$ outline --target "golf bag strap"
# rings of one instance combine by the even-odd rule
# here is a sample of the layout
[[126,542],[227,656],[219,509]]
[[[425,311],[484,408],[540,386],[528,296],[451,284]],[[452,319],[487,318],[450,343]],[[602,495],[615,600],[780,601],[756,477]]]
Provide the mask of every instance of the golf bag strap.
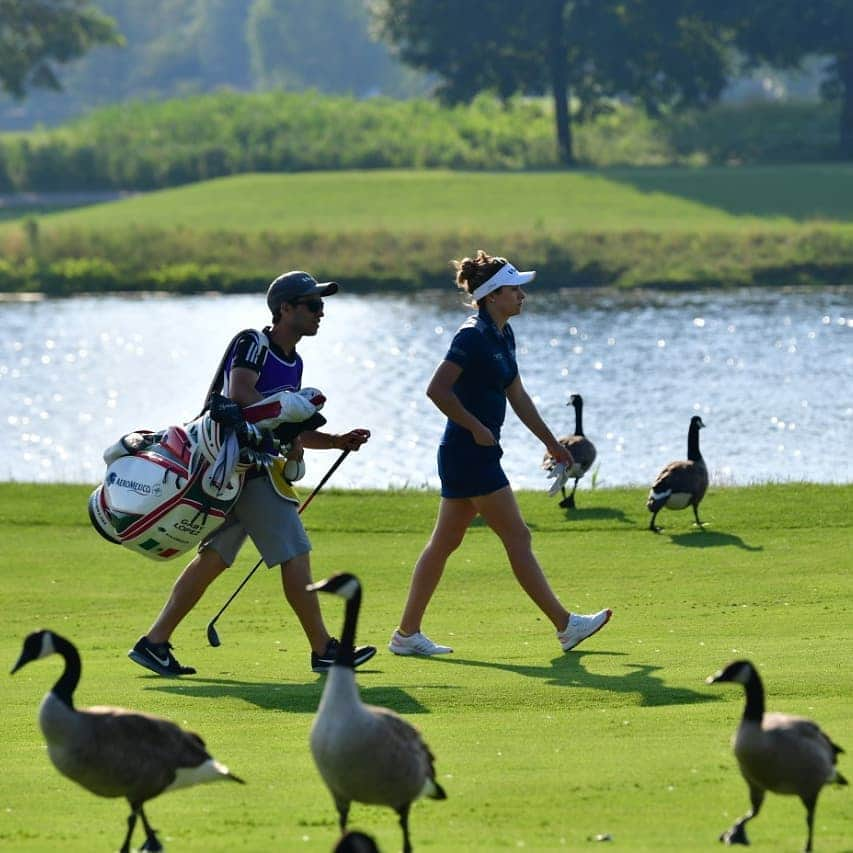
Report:
[[200,417],[210,409],[212,397],[223,392],[224,386],[225,370],[228,358],[233,348],[241,336],[247,333],[254,333],[258,335],[262,347],[260,361],[263,365],[269,350],[269,340],[264,330],[243,329],[232,338],[225,350],[205,397],[203,408],[196,417]]

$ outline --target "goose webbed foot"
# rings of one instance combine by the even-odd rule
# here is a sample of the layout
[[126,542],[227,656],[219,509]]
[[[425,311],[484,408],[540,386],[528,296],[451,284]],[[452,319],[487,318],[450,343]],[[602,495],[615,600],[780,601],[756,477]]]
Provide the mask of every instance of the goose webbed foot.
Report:
[[164,849],[157,836],[155,831],[151,826],[143,809],[140,808],[139,815],[143,823],[146,834],[146,839],[140,850],[149,853],[159,853]]
[[559,506],[562,508],[575,509],[575,504],[574,495],[573,493],[561,500]]
[[649,525],[648,529],[652,532],[657,534],[661,532],[664,528],[655,524],[653,518]]
[[719,836],[719,841],[723,842],[728,846],[737,844],[749,846],[749,842],[742,822],[738,822]]

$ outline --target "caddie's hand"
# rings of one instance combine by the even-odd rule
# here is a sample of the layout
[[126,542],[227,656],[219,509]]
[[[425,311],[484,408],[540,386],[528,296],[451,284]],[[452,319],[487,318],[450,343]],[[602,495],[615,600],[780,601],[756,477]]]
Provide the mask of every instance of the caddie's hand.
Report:
[[334,447],[341,450],[358,451],[362,445],[368,441],[371,435],[370,431],[365,429],[354,429],[346,433],[334,437],[333,442]]

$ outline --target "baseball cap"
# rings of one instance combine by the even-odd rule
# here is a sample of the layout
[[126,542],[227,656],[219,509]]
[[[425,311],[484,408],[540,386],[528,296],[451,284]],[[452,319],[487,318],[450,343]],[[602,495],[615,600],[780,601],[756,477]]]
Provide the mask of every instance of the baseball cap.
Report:
[[479,300],[495,290],[503,286],[518,286],[528,284],[535,279],[536,271],[520,271],[508,261],[504,260],[504,264],[485,282],[475,289],[471,295],[474,300]]
[[274,315],[283,303],[292,301],[309,296],[315,296],[324,297],[332,295],[339,290],[338,282],[330,282],[318,283],[309,273],[302,271],[291,271],[278,276],[270,285],[267,292],[267,305]]

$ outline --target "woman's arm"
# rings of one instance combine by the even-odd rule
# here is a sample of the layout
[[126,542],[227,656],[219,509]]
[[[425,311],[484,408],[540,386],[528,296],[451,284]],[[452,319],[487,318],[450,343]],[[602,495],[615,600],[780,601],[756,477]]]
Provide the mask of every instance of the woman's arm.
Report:
[[443,359],[436,369],[428,385],[426,393],[430,399],[443,414],[465,429],[471,432],[476,444],[484,446],[491,446],[496,444],[495,435],[484,424],[463,406],[459,399],[453,391],[453,386],[459,378],[462,372],[462,367],[452,362]]
[[573,459],[564,446],[560,444],[541,417],[532,400],[524,387],[519,373],[508,387],[506,393],[509,402],[516,414],[522,422],[545,446],[548,451],[558,463],[562,462],[569,465],[573,464]]

